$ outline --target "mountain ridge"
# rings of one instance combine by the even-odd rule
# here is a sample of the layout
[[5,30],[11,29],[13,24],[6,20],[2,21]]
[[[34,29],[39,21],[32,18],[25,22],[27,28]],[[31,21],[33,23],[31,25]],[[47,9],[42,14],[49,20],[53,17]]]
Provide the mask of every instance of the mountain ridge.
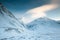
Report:
[[44,18],[39,18],[35,20],[28,24],[27,25],[28,28],[31,28],[28,26],[34,26],[32,25],[36,26],[35,25],[43,26],[47,27],[45,26],[50,27],[51,24],[51,27],[55,28],[53,27],[60,28],[60,24],[56,21],[48,18],[46,17],[42,17]]

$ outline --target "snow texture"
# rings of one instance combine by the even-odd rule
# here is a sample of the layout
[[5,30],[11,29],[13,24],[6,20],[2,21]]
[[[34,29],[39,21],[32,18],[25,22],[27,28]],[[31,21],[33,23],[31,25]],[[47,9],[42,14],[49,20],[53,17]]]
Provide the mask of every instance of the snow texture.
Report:
[[39,18],[33,21],[28,24],[24,24],[20,21],[9,11],[2,5],[0,3],[0,40],[60,40],[60,22],[55,21],[45,17],[43,18]]

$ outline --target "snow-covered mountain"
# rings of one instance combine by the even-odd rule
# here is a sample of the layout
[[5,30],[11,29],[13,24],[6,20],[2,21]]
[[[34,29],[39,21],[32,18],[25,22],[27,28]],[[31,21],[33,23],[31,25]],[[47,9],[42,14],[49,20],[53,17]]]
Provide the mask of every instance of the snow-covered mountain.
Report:
[[27,27],[27,29],[32,31],[38,36],[40,36],[40,40],[60,40],[60,24],[58,22],[45,17],[43,18],[39,18],[28,24],[27,25],[26,29]]
[[[41,27],[42,27],[49,29],[46,31],[50,30],[54,31],[52,30],[59,29],[60,29],[60,23],[56,21],[45,17],[40,17],[42,18],[39,18],[35,20],[28,24],[27,23],[27,27],[25,28],[32,30],[41,30],[41,29],[37,29]],[[42,28],[42,30],[43,31],[45,29]],[[52,29],[52,28],[53,28],[54,29]]]
[[16,36],[17,33],[20,33],[24,31],[23,28],[24,30],[24,24],[20,21],[9,11],[0,3],[0,39],[4,38],[5,37],[9,37]]
[[[27,24],[24,24],[21,19],[21,21],[20,21],[9,11],[1,4],[0,5],[0,40],[60,40],[60,23],[58,22],[45,17],[41,17],[37,19],[36,19],[33,21]],[[26,26],[25,27],[25,25],[26,25]]]
[[[41,17],[41,18],[39,18],[29,23],[29,24],[27,24],[28,27],[27,28],[31,28],[32,27],[33,28],[34,26],[43,26],[43,27],[46,26],[46,27],[54,27],[54,28],[60,28],[60,23],[58,21],[53,20],[46,17]],[[33,26],[33,27],[32,26]]]

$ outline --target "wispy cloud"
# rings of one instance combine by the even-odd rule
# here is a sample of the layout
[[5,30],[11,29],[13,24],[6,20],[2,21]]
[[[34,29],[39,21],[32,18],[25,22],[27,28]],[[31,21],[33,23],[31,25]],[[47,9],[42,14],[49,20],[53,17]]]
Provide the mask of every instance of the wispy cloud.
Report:
[[[24,16],[22,20],[26,23],[28,23],[38,18],[47,16],[45,12],[53,9],[56,8],[56,5],[45,5],[43,6],[37,7],[29,10],[27,11],[25,16]],[[28,16],[27,17],[27,15],[28,15]]]
[[[49,18],[50,17],[50,20],[51,19],[55,19],[53,18],[52,18],[51,17],[47,15],[47,13],[45,12],[53,10],[57,8],[59,3],[59,0],[50,0],[52,1],[48,4],[34,8],[27,11],[26,14],[22,19],[24,22],[24,23],[28,23],[38,18],[43,17],[48,17]],[[55,20],[58,20],[60,18],[56,18]],[[53,16],[53,15],[52,14],[52,16]]]

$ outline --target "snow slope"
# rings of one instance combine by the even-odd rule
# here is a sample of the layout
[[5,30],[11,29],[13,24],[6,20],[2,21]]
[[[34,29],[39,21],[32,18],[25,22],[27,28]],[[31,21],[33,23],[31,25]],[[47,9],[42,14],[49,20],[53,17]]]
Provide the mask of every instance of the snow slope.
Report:
[[[21,23],[23,22],[21,21],[20,21],[9,11],[1,4],[0,5],[0,40],[60,40],[60,23],[58,23],[58,22],[45,17],[41,18],[43,17],[37,19],[33,21],[28,24]],[[26,26],[25,27],[25,25],[26,25]]]
[[28,26],[26,28],[32,31],[38,36],[40,36],[40,40],[60,40],[60,24],[56,21],[52,20],[48,18],[44,17],[45,18],[40,18],[35,20],[32,22],[26,25]]
[[0,5],[0,39],[6,37],[16,36],[18,32],[19,33],[20,33],[24,31],[23,28],[24,28],[24,24],[21,22],[9,11],[1,4]]

